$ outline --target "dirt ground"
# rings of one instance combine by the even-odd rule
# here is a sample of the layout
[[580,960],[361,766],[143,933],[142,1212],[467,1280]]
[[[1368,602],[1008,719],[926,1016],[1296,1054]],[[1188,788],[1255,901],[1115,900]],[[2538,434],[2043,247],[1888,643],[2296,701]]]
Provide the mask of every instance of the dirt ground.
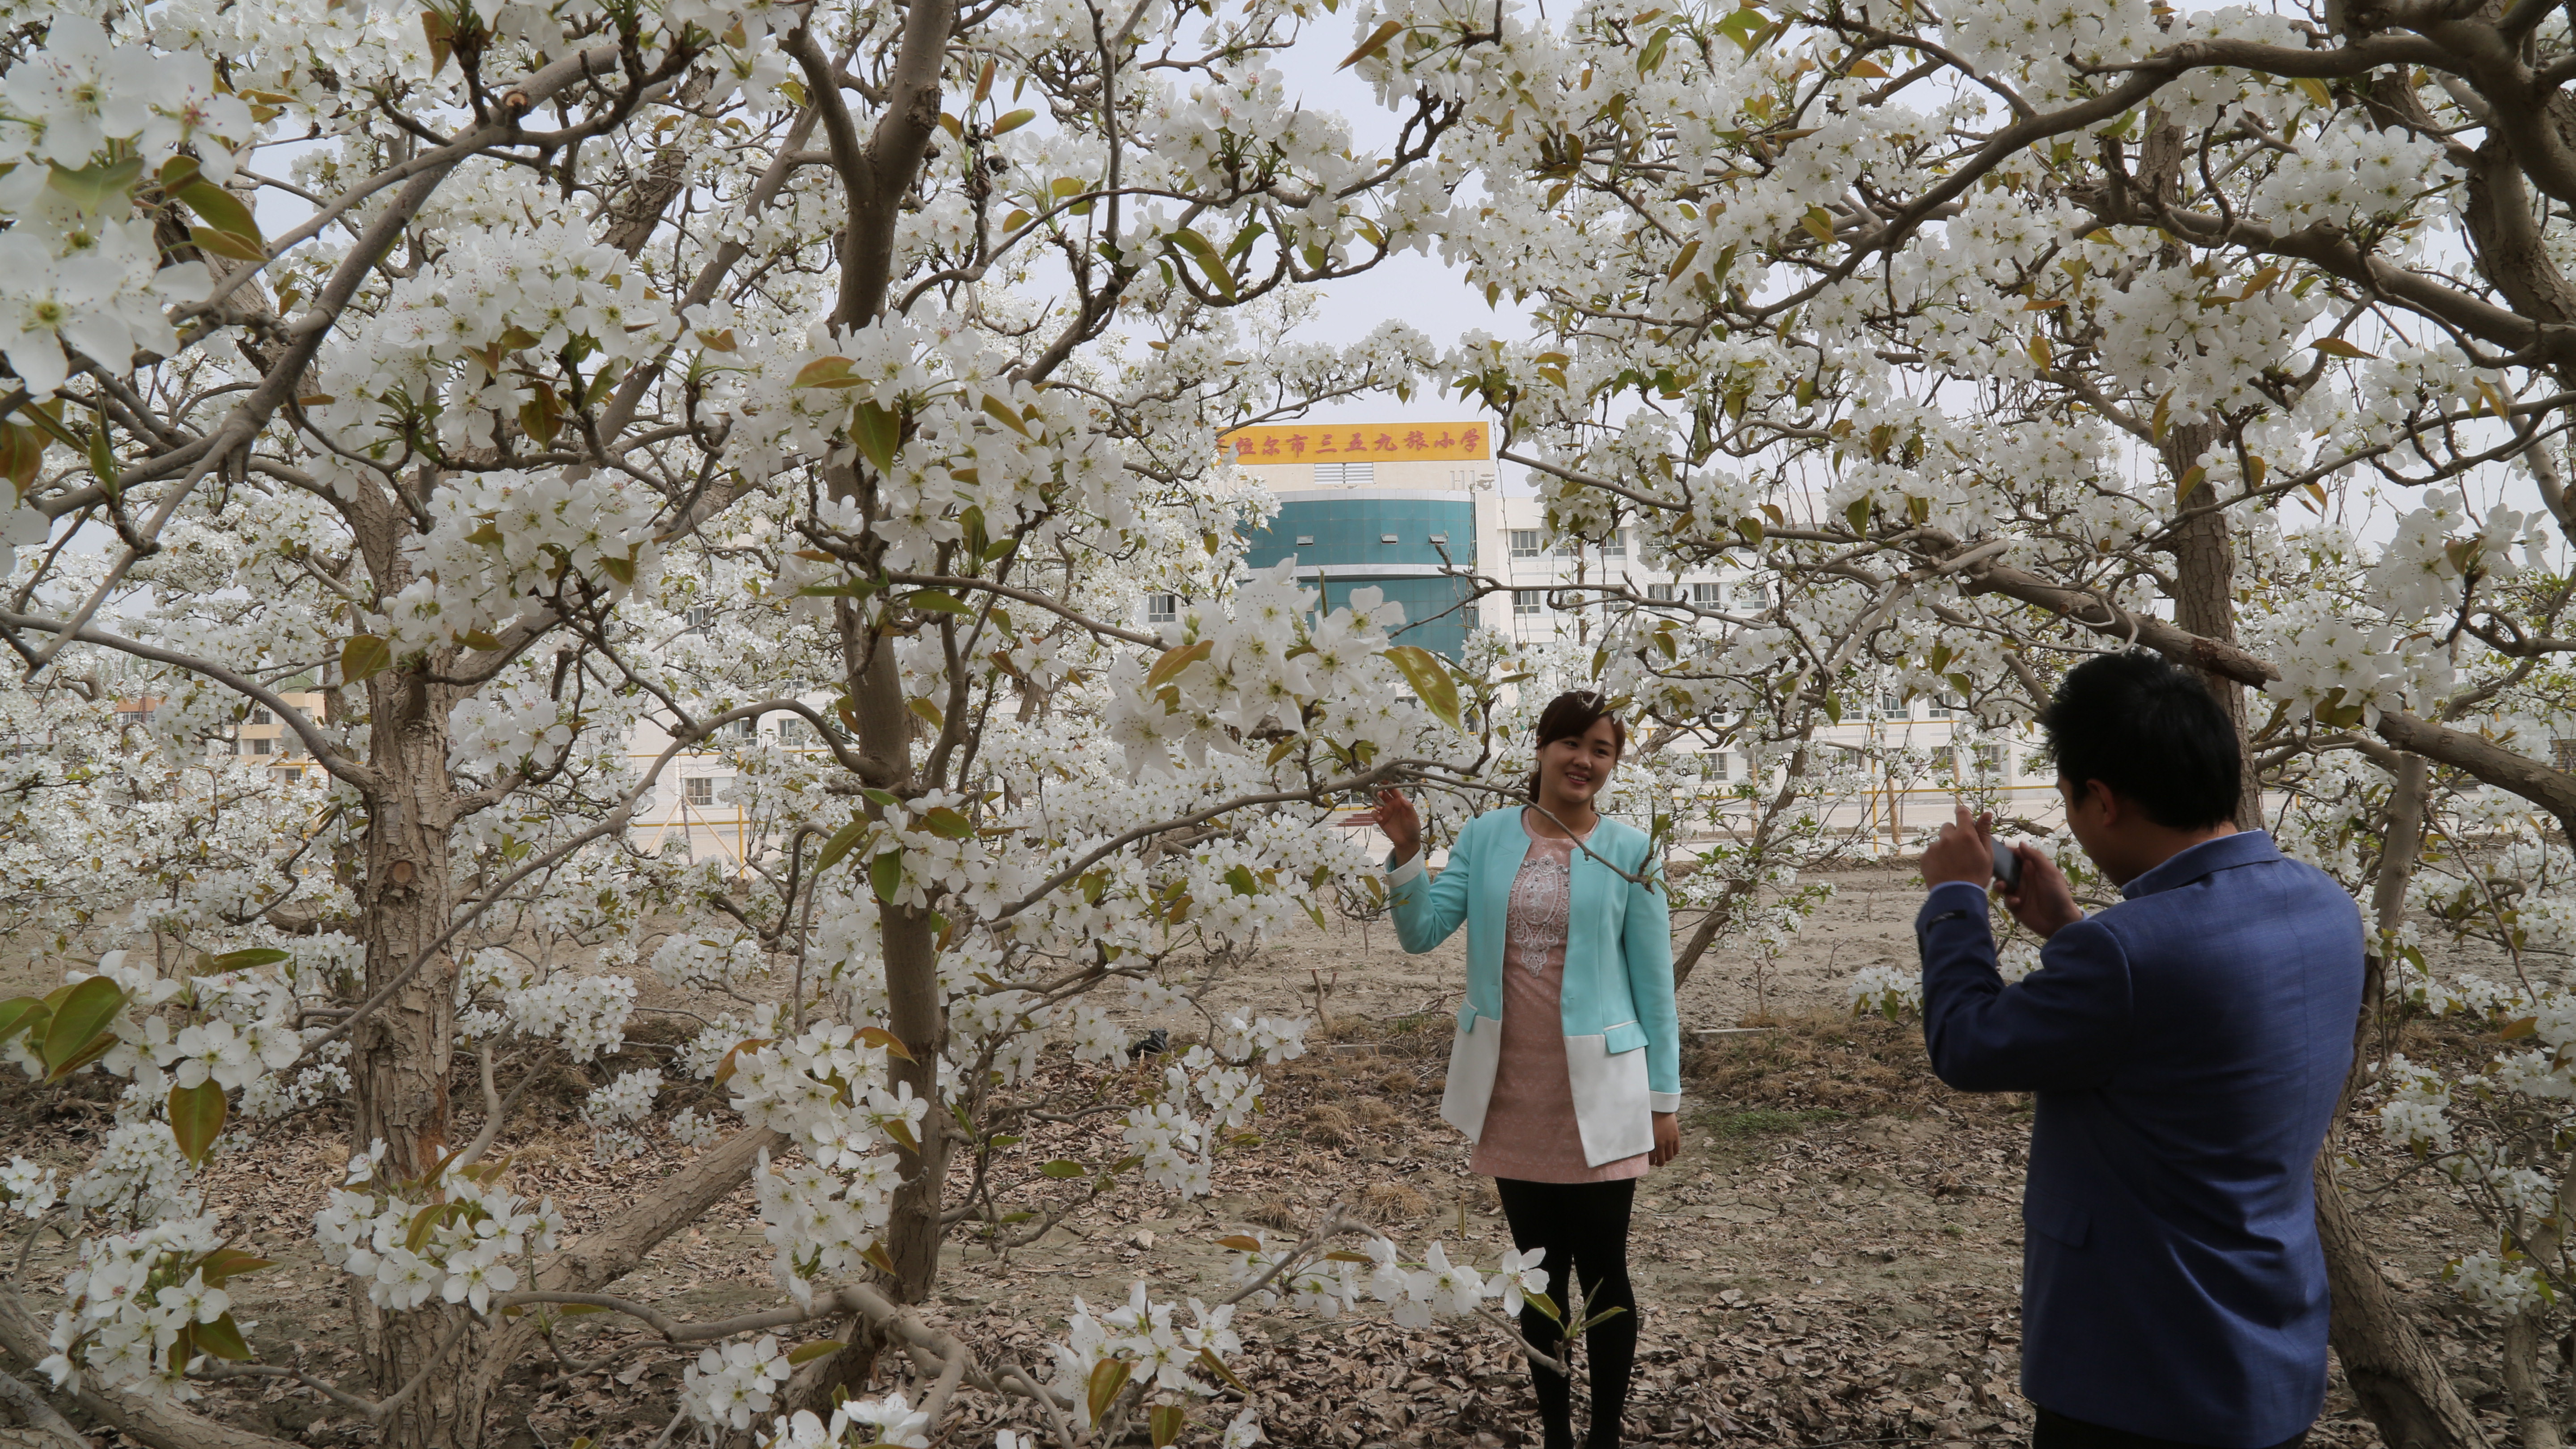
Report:
[[[1861,966],[1912,962],[1910,873],[1850,871],[1794,953],[1771,963],[1710,959],[1682,992],[1682,1016],[1686,1037],[1684,1155],[1642,1183],[1632,1248],[1644,1337],[1626,1428],[1629,1443],[1849,1446],[1875,1444],[2009,1445],[2026,1441],[2029,1410],[2016,1392],[2019,1207],[2028,1099],[1951,1093],[1928,1076],[1916,1027],[1846,1014],[1842,983]],[[1329,935],[1309,928],[1204,969],[1209,1003],[1326,1016],[1308,1058],[1272,1070],[1257,1144],[1221,1156],[1215,1197],[1185,1206],[1131,1193],[1117,1218],[1093,1208],[1010,1253],[952,1244],[932,1312],[978,1343],[1039,1371],[1075,1296],[1107,1308],[1143,1278],[1156,1298],[1221,1297],[1230,1278],[1218,1237],[1253,1229],[1290,1238],[1337,1203],[1376,1223],[1416,1257],[1432,1239],[1484,1267],[1509,1243],[1488,1183],[1466,1172],[1466,1146],[1435,1114],[1463,965],[1461,940],[1419,958],[1398,951],[1389,926],[1336,923]],[[1340,1322],[1247,1305],[1235,1322],[1247,1346],[1236,1366],[1274,1444],[1490,1449],[1537,1443],[1526,1375],[1490,1327],[1397,1330],[1375,1304]],[[348,1150],[331,1109],[251,1135],[210,1174],[208,1197],[240,1244],[285,1266],[232,1282],[237,1315],[267,1359],[344,1380],[357,1370],[349,1306],[311,1249],[308,1221]],[[555,1449],[587,1435],[603,1449],[640,1449],[663,1434],[689,1350],[664,1344],[608,1314],[566,1320],[550,1359],[523,1367],[504,1412],[509,1449]],[[2490,1324],[2437,1282],[2442,1262],[2480,1236],[2444,1193],[2406,1185],[2369,1211],[2388,1277],[2429,1328],[2501,1444],[2506,1434]],[[520,1191],[555,1193],[576,1232],[687,1157],[664,1136],[644,1159],[600,1166],[572,1114],[590,1084],[656,1060],[675,1032],[641,1025],[627,1053],[547,1082],[525,1124],[504,1139]],[[683,1318],[717,1317],[779,1302],[747,1188],[659,1250],[619,1291]],[[316,1445],[365,1444],[373,1432],[345,1411],[272,1381],[216,1386],[208,1407],[251,1428]],[[23,1094],[0,1104],[0,1151],[56,1161],[107,1123],[98,1105]],[[1036,1129],[1037,1156],[1102,1162],[1124,1151],[1096,1121]],[[2313,1443],[2342,1449],[2379,1443],[2338,1379]],[[1031,1427],[1007,1404],[968,1398],[977,1420],[945,1443],[983,1449],[997,1427]],[[2351,1135],[2357,1181],[2380,1182],[2402,1168],[2365,1130]],[[42,1294],[59,1282],[63,1247],[51,1236],[36,1246],[23,1281]],[[1232,1391],[1182,1442],[1205,1445],[1239,1403]],[[1029,1176],[1022,1196],[1040,1207],[1063,1186]],[[674,1109],[700,1088],[682,1084],[662,1104]],[[1060,1066],[1068,1084],[1099,1073]]]

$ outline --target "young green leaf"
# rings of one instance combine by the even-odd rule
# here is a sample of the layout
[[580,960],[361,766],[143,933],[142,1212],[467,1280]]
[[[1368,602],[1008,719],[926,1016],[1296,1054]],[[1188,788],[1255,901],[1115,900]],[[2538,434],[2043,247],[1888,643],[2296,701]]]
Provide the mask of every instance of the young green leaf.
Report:
[[1459,697],[1455,683],[1437,656],[1417,646],[1394,646],[1380,653],[1395,663],[1426,708],[1451,729],[1462,729]]
[[174,1086],[168,1095],[167,1112],[173,1135],[184,1156],[191,1162],[202,1166],[219,1136],[226,1117],[228,1105],[223,1088],[211,1078],[194,1087]]
[[112,1045],[113,1038],[104,1036],[113,1020],[126,1003],[126,993],[115,982],[104,976],[92,976],[74,985],[54,1004],[50,1021],[46,1024],[39,1054],[48,1068],[47,1081],[57,1081],[103,1052],[102,1043]]
[[1404,30],[1403,22],[1389,20],[1382,23],[1374,32],[1339,63],[1335,70],[1346,69],[1382,52],[1395,37]]
[[350,683],[360,682],[391,666],[392,656],[389,642],[378,636],[362,634],[353,637],[344,643],[341,653],[341,667],[343,678]]

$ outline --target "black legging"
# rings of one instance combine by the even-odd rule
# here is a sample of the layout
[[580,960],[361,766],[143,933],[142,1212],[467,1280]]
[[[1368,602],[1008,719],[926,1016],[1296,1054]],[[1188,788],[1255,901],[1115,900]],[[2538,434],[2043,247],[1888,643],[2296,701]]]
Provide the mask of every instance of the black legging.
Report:
[[[1518,1251],[1543,1247],[1549,1297],[1570,1315],[1575,1295],[1567,1291],[1568,1268],[1581,1283],[1586,1317],[1617,1307],[1625,1310],[1593,1326],[1585,1335],[1593,1408],[1588,1449],[1615,1449],[1632,1372],[1639,1327],[1637,1305],[1627,1269],[1627,1243],[1635,1180],[1566,1184],[1497,1179],[1495,1184]],[[1570,1383],[1567,1377],[1532,1366],[1548,1449],[1572,1444]],[[1525,1305],[1520,1316],[1521,1331],[1531,1345],[1559,1358],[1560,1327],[1535,1307]]]

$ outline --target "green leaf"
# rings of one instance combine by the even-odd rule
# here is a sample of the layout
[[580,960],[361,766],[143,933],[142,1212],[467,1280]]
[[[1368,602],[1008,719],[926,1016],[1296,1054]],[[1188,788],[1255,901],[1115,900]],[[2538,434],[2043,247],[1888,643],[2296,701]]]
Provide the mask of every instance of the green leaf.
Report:
[[881,1049],[905,1061],[916,1061],[913,1053],[890,1031],[882,1027],[870,1026],[859,1031],[858,1038],[862,1044]]
[[252,948],[225,953],[209,958],[206,964],[218,973],[244,969],[292,960],[292,952],[276,948]]
[[1093,1423],[1101,1422],[1132,1374],[1132,1364],[1126,1359],[1108,1358],[1095,1365],[1088,1384],[1087,1404]]
[[1242,1392],[1249,1394],[1248,1388],[1230,1368],[1209,1349],[1202,1347],[1198,1360],[1200,1364]]
[[1166,651],[1149,671],[1144,685],[1149,690],[1157,689],[1176,678],[1193,663],[1209,657],[1213,649],[1213,639],[1203,639],[1196,642]]
[[900,440],[900,420],[871,399],[860,403],[854,410],[852,421],[853,441],[881,475],[890,472]]
[[902,884],[903,876],[902,852],[898,849],[880,853],[869,864],[869,878],[873,892],[882,903],[892,904],[894,896]]
[[787,1361],[792,1366],[800,1366],[839,1351],[847,1346],[843,1340],[825,1339],[802,1344],[787,1355]]
[[1033,437],[1024,419],[1002,399],[995,395],[988,393],[983,395],[982,406],[984,411],[1023,437]]
[[801,367],[790,387],[801,388],[808,387],[847,388],[861,385],[864,380],[850,375],[851,359],[837,356],[826,356],[814,360]]
[[0,1043],[4,1043],[22,1031],[33,1030],[41,1040],[42,1026],[49,1016],[50,1010],[42,999],[30,996],[23,996],[0,1001]]
[[2378,356],[2340,338],[2328,337],[2312,342],[2311,347],[2318,352],[2331,356],[2350,359],[2373,360]]
[[1020,108],[1004,114],[996,120],[990,134],[997,137],[1016,129],[1035,119],[1036,113],[1034,109]]
[[814,870],[818,875],[834,866],[856,846],[868,833],[872,822],[863,816],[854,818],[829,838],[816,858]]
[[1223,879],[1236,895],[1253,896],[1260,894],[1260,884],[1246,865],[1236,864],[1224,873]]
[[105,976],[93,976],[70,987],[53,1006],[39,1053],[48,1068],[47,1081],[58,1081],[98,1054],[91,1049],[100,1046],[105,1031],[126,1002],[126,992]]
[[341,668],[344,680],[351,683],[360,682],[391,666],[392,656],[388,641],[378,636],[362,634],[353,637],[344,644],[341,654]]
[[1637,72],[1641,77],[1650,73],[1660,66],[1665,56],[1672,34],[1670,27],[1663,27],[1656,30],[1643,48],[1637,60]]
[[1767,39],[1770,26],[1759,11],[1749,8],[1738,8],[1713,27],[1721,34],[1733,40],[1749,55]]
[[1438,718],[1452,729],[1461,729],[1460,704],[1455,682],[1435,655],[1417,646],[1396,646],[1379,652],[1394,662],[1423,703]]
[[1153,1449],[1165,1449],[1178,1438],[1186,1423],[1186,1412],[1180,1404],[1158,1403],[1152,1407],[1149,1417],[1149,1429]]
[[1867,534],[1871,512],[1871,502],[1866,496],[1855,500],[1845,508],[1845,518],[1854,534]]
[[637,574],[637,565],[632,557],[604,556],[599,561],[601,571],[620,586],[630,587],[634,584]]
[[211,1078],[194,1087],[174,1086],[167,1097],[168,1117],[173,1135],[184,1156],[193,1163],[202,1166],[219,1136],[226,1117],[228,1105],[223,1088]]
[[1396,19],[1384,22],[1365,40],[1338,64],[1335,70],[1346,69],[1382,52],[1395,37],[1403,31],[1404,24]]
[[[75,170],[49,162],[48,185],[88,212],[95,213],[102,210],[111,199],[125,199],[142,176],[143,160],[137,156],[111,163],[103,162]],[[122,365],[123,359],[99,359],[112,366]]]
[[1038,1169],[1043,1176],[1061,1180],[1076,1178],[1085,1175],[1086,1169],[1080,1164],[1070,1160],[1059,1159],[1044,1163]]
[[907,710],[926,722],[935,730],[945,729],[944,714],[934,702],[922,696],[913,696],[906,699]]
[[195,1265],[207,1284],[219,1286],[230,1277],[259,1271],[274,1265],[274,1261],[256,1256],[236,1248],[224,1247],[210,1252]]
[[1166,240],[1192,257],[1213,286],[1230,302],[1236,300],[1236,288],[1228,265],[1210,241],[1194,229],[1183,227],[1168,234]]
[[1543,1292],[1524,1292],[1523,1297],[1526,1302],[1538,1308],[1541,1313],[1553,1322],[1562,1323],[1562,1313],[1550,1296]]
[[217,1357],[234,1361],[248,1361],[253,1355],[238,1325],[230,1313],[226,1312],[213,1322],[193,1324],[193,1335],[198,1348]]
[[969,839],[974,835],[974,827],[957,811],[944,806],[934,808],[922,817],[923,826],[940,837],[955,840]]
[[937,590],[919,590],[907,596],[903,602],[913,609],[960,615],[967,615],[973,612],[972,608],[948,593]]
[[[239,260],[255,263],[267,261],[266,247],[254,236],[208,227],[199,226],[188,229],[191,243],[203,251]],[[214,190],[211,186],[200,189]]]

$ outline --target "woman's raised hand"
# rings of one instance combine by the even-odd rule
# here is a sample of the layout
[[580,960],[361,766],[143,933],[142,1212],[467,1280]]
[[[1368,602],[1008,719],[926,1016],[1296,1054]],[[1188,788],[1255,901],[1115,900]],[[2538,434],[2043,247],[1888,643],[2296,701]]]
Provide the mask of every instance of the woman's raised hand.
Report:
[[1421,848],[1422,826],[1419,814],[1406,796],[1391,787],[1378,790],[1375,809],[1355,812],[1336,822],[1343,827],[1372,827],[1386,835],[1393,846],[1395,863],[1400,864],[1412,858]]

